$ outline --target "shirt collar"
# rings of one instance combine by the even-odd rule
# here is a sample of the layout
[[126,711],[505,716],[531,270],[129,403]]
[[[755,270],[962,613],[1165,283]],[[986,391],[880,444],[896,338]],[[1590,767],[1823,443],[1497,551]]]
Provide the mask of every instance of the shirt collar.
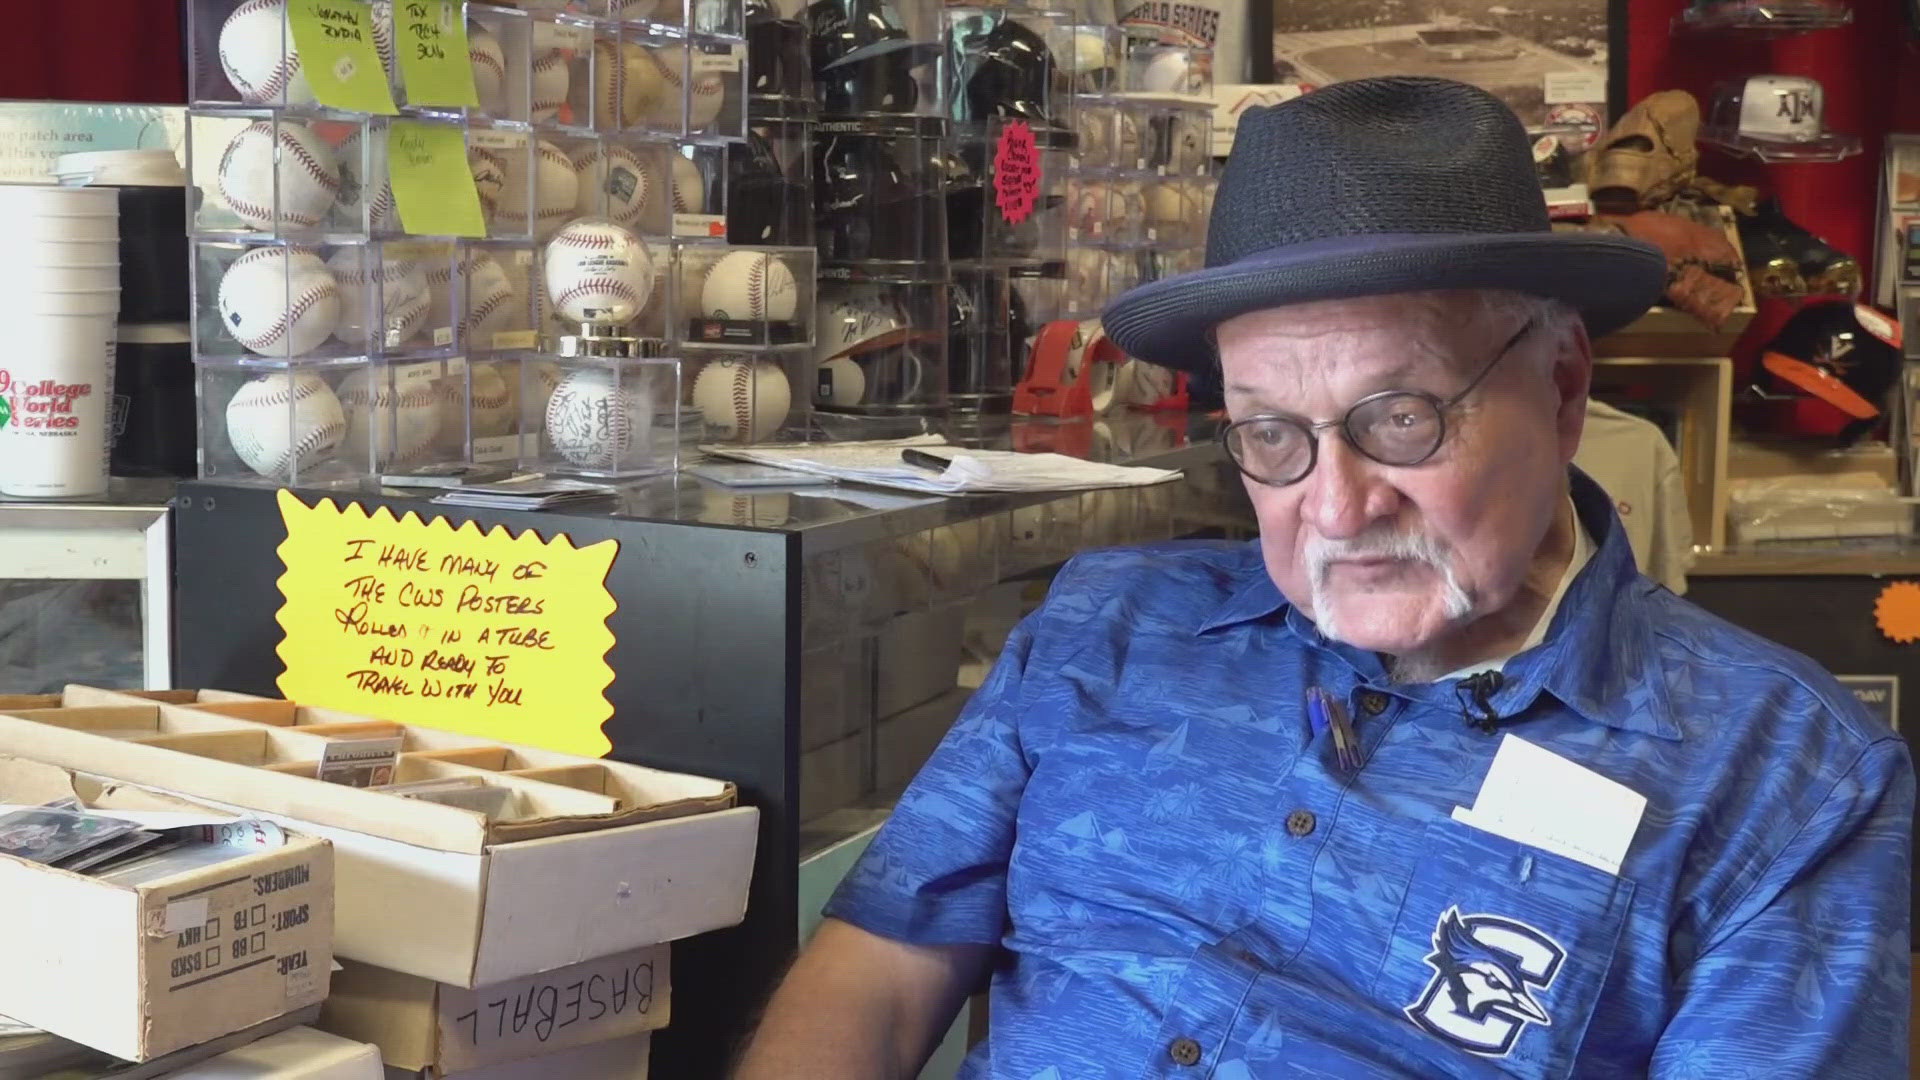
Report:
[[[1638,575],[1629,544],[1609,496],[1580,469],[1570,468],[1570,486],[1576,512],[1596,546],[1592,558],[1567,590],[1543,642],[1506,662],[1502,688],[1491,696],[1490,705],[1499,716],[1519,714],[1545,691],[1579,714],[1607,726],[1678,740],[1681,731],[1672,719],[1666,685],[1643,608],[1647,592],[1658,587]],[[1384,679],[1385,672],[1376,655],[1328,640],[1279,591],[1266,572],[1255,541],[1243,583],[1197,628],[1195,636],[1236,624],[1261,621],[1284,611],[1287,628],[1310,646],[1337,653],[1364,679]],[[1428,684],[1398,684],[1391,688],[1398,695],[1442,707],[1458,708],[1458,679]]]

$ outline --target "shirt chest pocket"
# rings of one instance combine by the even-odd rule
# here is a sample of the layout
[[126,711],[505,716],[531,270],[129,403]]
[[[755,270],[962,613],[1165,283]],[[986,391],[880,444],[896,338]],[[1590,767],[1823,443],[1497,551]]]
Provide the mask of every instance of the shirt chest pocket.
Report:
[[1590,866],[1443,818],[1427,827],[1423,852],[1410,880],[1374,992],[1381,1005],[1399,1011],[1417,1030],[1416,1043],[1440,1075],[1485,1075],[1491,1071],[1536,1080],[1569,1076],[1606,978],[1633,899],[1635,883]]

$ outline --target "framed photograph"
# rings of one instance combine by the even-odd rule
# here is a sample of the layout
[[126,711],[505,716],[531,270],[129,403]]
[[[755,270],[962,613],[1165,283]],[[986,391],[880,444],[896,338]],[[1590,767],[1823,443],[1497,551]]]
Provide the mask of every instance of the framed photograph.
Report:
[[1274,81],[1312,88],[1350,79],[1384,75],[1427,75],[1451,78],[1481,86],[1506,101],[1534,133],[1589,127],[1595,134],[1628,105],[1613,88],[1624,88],[1624,0],[1456,0],[1441,7],[1413,0],[1272,0]]

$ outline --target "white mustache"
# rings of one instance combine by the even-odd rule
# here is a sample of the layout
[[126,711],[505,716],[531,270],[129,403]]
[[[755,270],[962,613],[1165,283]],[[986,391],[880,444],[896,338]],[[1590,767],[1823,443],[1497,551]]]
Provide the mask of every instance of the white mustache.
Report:
[[1316,622],[1327,637],[1342,641],[1342,628],[1328,589],[1331,568],[1337,561],[1359,559],[1392,559],[1416,562],[1432,568],[1440,578],[1445,614],[1452,620],[1462,619],[1472,610],[1473,600],[1460,585],[1449,559],[1450,547],[1427,535],[1382,532],[1349,539],[1328,539],[1316,535],[1309,538],[1304,551],[1312,594]]

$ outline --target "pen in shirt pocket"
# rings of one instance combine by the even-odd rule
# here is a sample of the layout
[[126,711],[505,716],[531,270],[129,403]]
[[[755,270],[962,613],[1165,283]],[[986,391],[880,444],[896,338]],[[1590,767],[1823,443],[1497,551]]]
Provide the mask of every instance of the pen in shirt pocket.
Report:
[[1343,769],[1352,770],[1358,767],[1358,748],[1357,737],[1338,699],[1321,688],[1312,687],[1307,690],[1307,709],[1310,725],[1315,737],[1325,730],[1331,732],[1337,762]]

